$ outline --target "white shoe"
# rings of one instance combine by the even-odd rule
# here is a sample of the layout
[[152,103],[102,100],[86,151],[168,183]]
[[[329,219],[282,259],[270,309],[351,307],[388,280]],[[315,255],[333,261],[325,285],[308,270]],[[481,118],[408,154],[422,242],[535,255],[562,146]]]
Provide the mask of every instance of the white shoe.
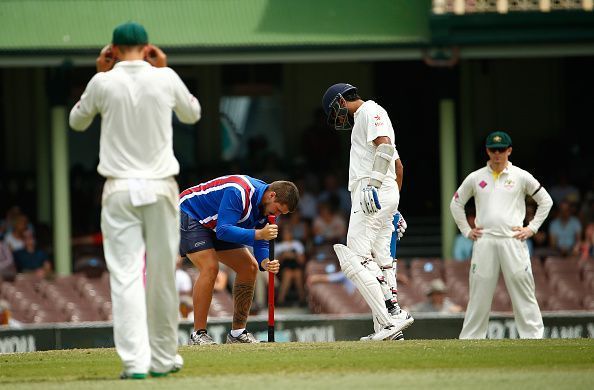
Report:
[[174,359],[174,363],[171,373],[174,373],[179,371],[183,368],[184,364],[184,361],[181,355],[177,354],[176,355]]
[[198,333],[197,331],[193,331],[190,336],[190,340],[189,344],[192,345],[212,345],[217,343],[205,332]]
[[244,330],[242,334],[241,333],[238,337],[234,337],[230,334],[231,333],[227,334],[226,344],[234,343],[260,343],[260,341],[254,337],[252,333],[251,333],[246,330]]
[[395,325],[391,325],[381,329],[377,332],[361,338],[360,341],[378,341],[391,340],[401,331],[394,326]]
[[401,311],[397,314],[391,315],[392,321],[392,323],[398,331],[402,331],[406,329],[411,326],[414,321],[414,318],[408,312],[404,310],[399,310]]
[[405,339],[403,334],[402,331],[398,331],[391,340],[396,341],[404,341]]

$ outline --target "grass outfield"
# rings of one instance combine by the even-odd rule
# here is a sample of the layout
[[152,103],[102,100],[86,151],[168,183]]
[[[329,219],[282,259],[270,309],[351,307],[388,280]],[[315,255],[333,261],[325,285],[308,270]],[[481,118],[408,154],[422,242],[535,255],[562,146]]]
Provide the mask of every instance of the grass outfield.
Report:
[[401,342],[364,343],[360,342],[306,343],[287,343],[248,345],[219,345],[203,347],[181,347],[180,354],[186,359],[183,370],[168,377],[136,381],[115,380],[122,368],[114,349],[69,350],[0,355],[0,388],[21,389],[93,389],[112,390],[118,388],[195,388],[256,389],[269,388],[293,390],[299,388],[309,389],[354,388],[366,390],[380,388],[496,389],[508,388],[527,389],[594,389],[594,339],[549,339],[545,340],[491,340],[471,341],[449,340],[414,340]]

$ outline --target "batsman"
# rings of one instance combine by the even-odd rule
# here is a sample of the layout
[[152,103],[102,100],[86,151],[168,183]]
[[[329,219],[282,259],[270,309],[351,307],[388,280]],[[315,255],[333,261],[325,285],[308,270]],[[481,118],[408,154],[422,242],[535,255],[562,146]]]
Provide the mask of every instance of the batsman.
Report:
[[370,308],[374,318],[375,332],[361,339],[367,341],[394,340],[402,337],[402,331],[411,325],[414,320],[410,314],[400,308],[394,295],[396,291],[396,276],[390,249],[390,243],[394,229],[393,220],[397,211],[400,196],[396,173],[400,161],[396,150],[394,129],[386,111],[374,101],[363,101],[353,85],[345,83],[339,83],[330,86],[323,96],[322,102],[329,124],[337,130],[352,130],[351,140],[348,189],[351,193],[352,205],[346,245],[336,244],[334,248],[345,276],[354,283]]

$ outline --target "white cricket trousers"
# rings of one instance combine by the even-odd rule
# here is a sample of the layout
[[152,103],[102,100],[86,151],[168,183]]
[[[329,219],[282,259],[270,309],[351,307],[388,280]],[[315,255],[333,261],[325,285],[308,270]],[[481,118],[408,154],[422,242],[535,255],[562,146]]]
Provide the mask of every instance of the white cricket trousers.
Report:
[[390,186],[382,185],[378,191],[378,197],[382,208],[377,213],[370,215],[365,215],[360,206],[361,189],[365,180],[361,180],[356,188],[351,194],[352,205],[347,236],[347,246],[355,253],[366,258],[372,258],[372,252],[375,256],[373,257],[379,266],[391,266],[393,261],[390,252],[390,246],[393,230],[394,232],[393,218],[398,209],[399,197],[399,192],[396,186]]
[[[127,373],[167,372],[172,369],[177,349],[178,311],[178,296],[175,285],[175,265],[180,243],[178,196],[179,190],[174,178],[157,181],[157,202],[147,205],[134,207],[131,202],[131,197],[129,191],[115,190],[109,178],[104,187],[101,218],[101,226],[104,239],[104,250],[110,278],[115,346]],[[146,261],[146,289],[144,275]]]
[[539,339],[543,337],[544,328],[541,313],[535,295],[535,286],[527,244],[514,238],[503,238],[484,235],[474,243],[469,276],[469,301],[461,333],[459,339],[483,339],[487,336],[489,316],[493,296],[501,269],[506,287],[511,299],[517,328],[520,338],[526,338]]

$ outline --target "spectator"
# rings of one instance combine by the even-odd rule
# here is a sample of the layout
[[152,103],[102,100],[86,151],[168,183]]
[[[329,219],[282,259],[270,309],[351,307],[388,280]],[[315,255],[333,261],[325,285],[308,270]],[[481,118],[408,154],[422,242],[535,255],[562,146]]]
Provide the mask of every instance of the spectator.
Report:
[[193,301],[191,295],[191,289],[190,291],[190,295],[182,295],[180,296],[179,307],[179,311],[180,319],[183,320],[189,320],[193,321],[194,316],[193,315]]
[[282,232],[282,241],[276,245],[276,256],[280,262],[281,270],[281,282],[278,300],[279,305],[284,304],[289,290],[294,286],[297,291],[300,305],[305,303],[304,280],[304,267],[305,263],[304,246],[299,240],[294,239],[290,226],[284,225]]
[[26,232],[30,231],[28,218],[25,214],[20,214],[14,218],[14,222],[12,230],[5,235],[4,240],[5,242],[13,253],[25,247],[24,240]]
[[580,202],[580,196],[579,189],[569,183],[569,180],[566,174],[564,172],[560,173],[556,184],[550,187],[550,195],[553,200],[555,204],[561,204],[564,200],[573,204]]
[[279,158],[276,154],[272,152],[268,152],[265,158],[264,165],[263,169],[255,176],[268,183],[275,181],[284,180],[287,176],[287,174],[281,170],[281,162]]
[[346,235],[346,223],[342,216],[333,209],[330,204],[325,202],[318,205],[318,215],[314,220],[313,224],[314,242],[317,244],[342,242]]
[[[228,290],[227,289],[227,288],[229,281],[229,273],[228,268],[225,264],[219,263],[219,269],[213,288],[215,292]],[[234,273],[234,277],[236,276]]]
[[308,276],[306,280],[306,284],[309,289],[315,284],[320,283],[340,283],[346,290],[349,295],[352,295],[356,290],[355,285],[346,277],[342,271],[338,270],[336,264],[330,263],[325,268],[325,273],[319,274],[313,274]]
[[305,179],[298,179],[295,183],[299,190],[300,198],[298,209],[302,217],[307,220],[313,221],[317,215],[318,203],[316,198],[307,185]]
[[580,218],[584,226],[590,223],[594,223],[594,177],[591,181],[591,187],[587,190],[582,203],[580,210]]
[[21,249],[14,252],[14,260],[18,273],[24,273],[33,272],[40,278],[47,276],[51,271],[51,264],[46,253],[36,247],[35,239],[30,231],[26,231],[24,238],[24,247]]
[[452,302],[447,296],[447,290],[444,282],[440,279],[435,279],[431,281],[426,294],[428,298],[427,300],[416,305],[412,309],[413,312],[433,312],[441,314],[449,314],[462,312],[462,307]]
[[302,132],[301,141],[301,154],[307,164],[307,168],[313,171],[317,170],[321,167],[330,167],[337,166],[338,162],[333,158],[328,159],[328,145],[333,145],[334,151],[334,157],[341,155],[341,144],[339,134],[328,127],[326,123],[326,116],[324,110],[320,108],[313,111],[312,120],[311,124]]
[[324,180],[324,188],[318,196],[318,203],[324,202],[329,203],[336,209],[340,210],[340,212],[346,216],[350,215],[351,207],[351,198],[350,193],[345,186],[341,186],[335,173],[330,173],[325,175]]
[[562,256],[568,256],[573,254],[577,254],[582,230],[581,224],[578,218],[572,215],[572,205],[567,201],[560,202],[558,215],[551,223],[549,227],[549,239],[550,247],[559,251]]
[[12,315],[9,303],[5,300],[0,300],[0,329],[5,327],[12,328],[21,328],[22,324],[18,321],[12,318]]
[[179,257],[176,263],[175,281],[177,291],[180,296],[185,295],[189,295],[191,298],[193,286],[191,278],[189,274],[185,270],[182,266],[184,257]]
[[6,235],[12,231],[17,217],[22,214],[21,210],[19,206],[12,206],[6,211],[6,215],[4,219],[0,221],[0,240],[4,239]]
[[0,281],[2,280],[13,281],[16,275],[16,268],[14,262],[13,256],[11,251],[8,247],[4,242],[0,240]]
[[278,225],[288,226],[291,231],[291,234],[295,240],[298,240],[302,243],[307,247],[309,242],[311,241],[311,227],[307,220],[303,219],[298,209],[296,211],[287,215],[281,217],[283,221]]
[[580,249],[580,261],[586,261],[589,259],[594,259],[594,223],[589,223],[585,229],[584,240]]
[[[473,240],[466,237],[460,233],[455,237],[453,252],[453,259],[457,261],[465,261],[469,260],[472,256]],[[476,217],[474,212],[469,211],[466,215],[467,222],[471,228],[475,228],[475,219]]]

